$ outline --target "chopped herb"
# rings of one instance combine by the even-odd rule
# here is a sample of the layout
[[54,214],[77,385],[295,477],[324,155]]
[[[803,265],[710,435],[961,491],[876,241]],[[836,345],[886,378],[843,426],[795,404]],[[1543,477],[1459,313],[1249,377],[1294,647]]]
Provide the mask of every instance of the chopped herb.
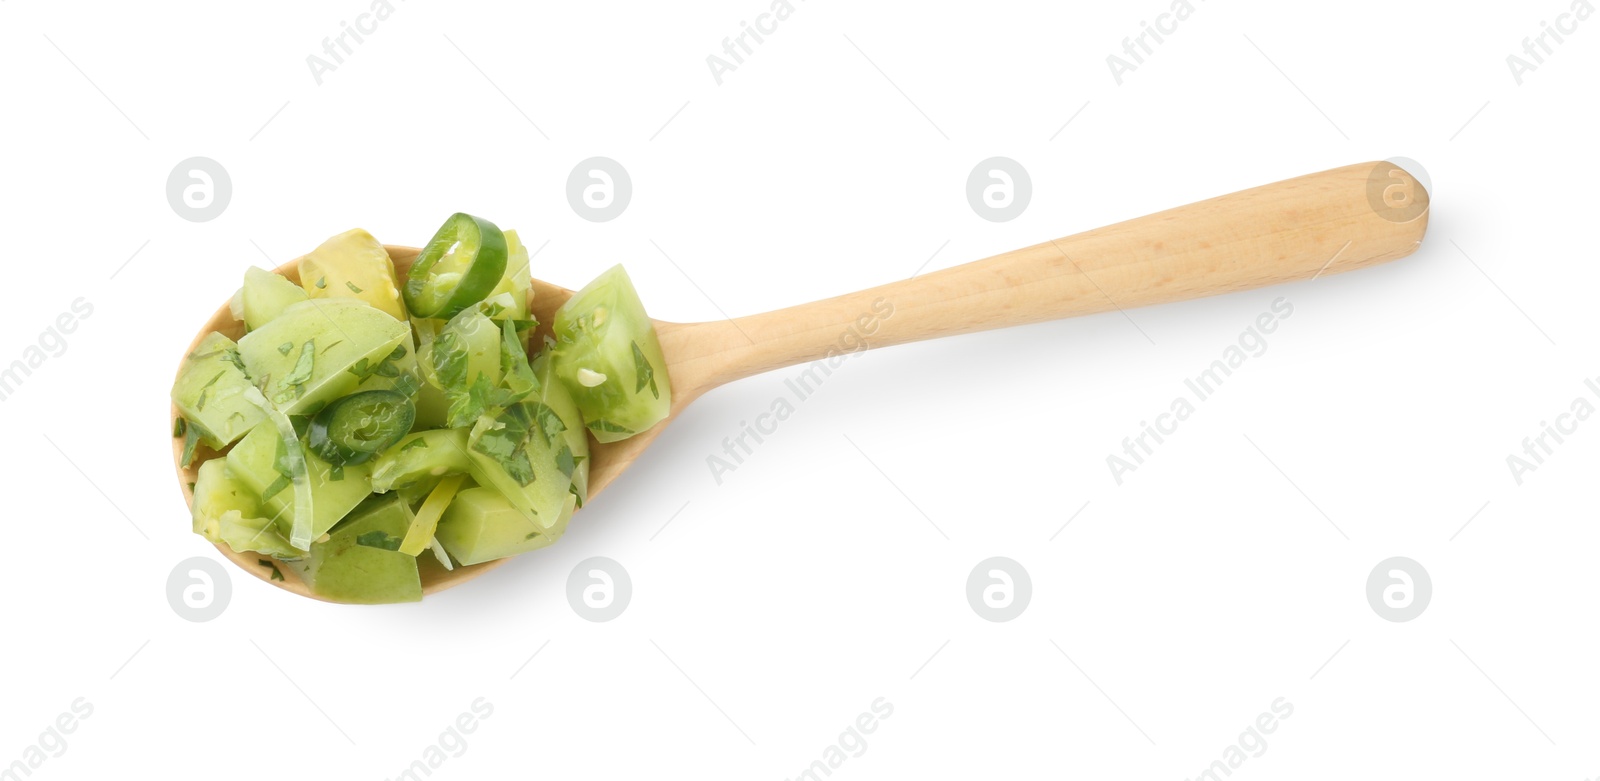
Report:
[[584,499],[582,495],[578,490],[576,484],[569,484],[569,492],[576,498],[575,509],[581,509],[584,504]]
[[534,419],[545,436],[548,444],[553,444],[557,436],[566,430],[566,427],[555,411],[545,404],[538,402],[528,402],[527,404]]
[[201,435],[201,428],[197,425],[185,424],[184,445],[180,461],[182,467],[187,468],[192,464]]
[[525,540],[530,540],[538,536],[541,532],[535,531],[529,533],[525,536]]
[[421,386],[421,381],[416,374],[409,372],[402,372],[395,380],[391,389],[408,396],[414,396]]
[[272,569],[270,579],[274,581],[282,581],[285,579],[275,562],[268,559],[258,559],[258,565]]
[[303,386],[312,376],[315,353],[314,339],[306,341],[293,368],[279,380],[277,392],[272,397],[273,402],[281,404],[297,398],[304,393]]
[[195,407],[197,411],[203,411],[206,403],[210,388],[222,378],[226,374],[226,370],[220,371],[203,386],[200,394],[196,401]]
[[187,422],[183,417],[179,416],[174,420],[173,437],[175,438],[184,436],[187,428]]
[[242,373],[248,377],[248,373],[243,362],[241,357],[236,348],[227,348],[222,351],[222,360],[232,364]]
[[654,377],[653,367],[643,354],[636,341],[631,344],[637,379],[635,393],[639,393],[648,385],[652,393],[653,398],[659,399],[660,395]]
[[363,292],[362,289],[357,286],[351,282],[347,281],[345,284],[352,292],[359,295]]
[[505,408],[495,419],[496,427],[486,430],[471,445],[472,449],[493,459],[506,473],[523,486],[531,484],[536,478],[526,448],[527,440],[533,429],[532,417],[526,405],[520,404]]
[[429,448],[429,444],[424,437],[419,437],[402,446],[400,453],[417,447]]
[[326,289],[326,278],[321,276],[315,284],[316,289]]
[[502,382],[507,392],[504,399],[498,402],[496,406],[504,406],[519,400],[539,390],[540,384],[528,361],[526,345],[518,335],[515,326],[509,321],[502,324],[501,356]]
[[287,355],[292,350],[294,346],[292,342],[285,342],[278,347],[277,349],[280,355]]
[[325,354],[334,347],[342,343],[343,340],[336,340],[322,349],[321,354]]
[[373,530],[357,536],[356,545],[392,551],[398,551],[402,541],[400,537],[392,536],[381,530]]
[[295,476],[297,466],[304,467],[303,462],[291,458],[287,445],[280,437],[275,451],[273,467],[278,474],[277,478],[262,491],[261,498],[263,502],[268,500],[291,485]]
[[291,485],[291,478],[281,474],[262,491],[261,498],[263,501],[267,501]]
[[592,421],[588,421],[586,425],[590,430],[619,433],[633,434],[631,430],[604,419],[599,419]]
[[563,444],[562,448],[556,455],[556,462],[558,467],[564,476],[570,480],[576,468],[577,463],[569,445]]
[[376,364],[372,364],[368,358],[362,358],[346,370],[360,381],[364,381],[373,375],[389,378],[397,378],[402,372],[396,363],[408,353],[404,345],[399,345],[388,355]]

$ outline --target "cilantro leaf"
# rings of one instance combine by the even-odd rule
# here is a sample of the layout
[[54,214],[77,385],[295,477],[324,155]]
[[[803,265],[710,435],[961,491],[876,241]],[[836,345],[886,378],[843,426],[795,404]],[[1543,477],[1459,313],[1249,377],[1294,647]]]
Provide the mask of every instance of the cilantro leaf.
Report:
[[571,479],[577,465],[573,454],[569,445],[564,444],[556,456],[556,462],[559,469],[566,478]]
[[356,540],[356,545],[392,551],[398,551],[402,540],[398,537],[390,535],[381,530],[374,530],[359,535]]
[[201,428],[195,424],[184,424],[184,445],[180,461],[182,467],[187,468],[192,464],[201,435]]
[[530,411],[524,404],[518,404],[505,409],[494,419],[495,427],[484,430],[471,445],[472,449],[491,458],[511,477],[519,484],[525,486],[533,482],[536,477],[526,450],[527,441],[532,432],[533,423]]
[[634,361],[637,380],[635,394],[640,393],[647,385],[656,399],[660,398],[658,388],[654,378],[653,366],[644,355],[637,342],[631,342],[632,354]]
[[300,397],[304,391],[303,385],[311,379],[315,355],[314,339],[308,339],[303,346],[295,364],[288,373],[279,379],[276,392],[272,399],[274,403],[281,404]]
[[203,386],[200,394],[196,401],[195,407],[197,411],[203,411],[206,403],[210,388],[222,378],[226,374],[225,370],[219,372],[214,376]]
[[526,403],[533,420],[537,423],[548,444],[553,444],[557,436],[566,430],[566,426],[554,410],[547,405],[534,401]]
[[233,365],[248,377],[248,373],[241,357],[236,348],[227,348],[222,351],[221,359]]
[[502,324],[501,356],[502,384],[509,392],[505,401],[501,405],[524,398],[540,389],[540,384],[528,361],[526,344],[519,338],[514,324],[508,320]]

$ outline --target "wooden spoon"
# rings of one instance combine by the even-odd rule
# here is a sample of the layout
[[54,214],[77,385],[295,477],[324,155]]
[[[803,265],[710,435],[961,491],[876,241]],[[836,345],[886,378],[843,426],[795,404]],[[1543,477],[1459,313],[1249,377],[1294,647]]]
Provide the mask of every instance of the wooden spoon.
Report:
[[[591,444],[590,501],[607,488],[688,404],[716,386],[763,372],[838,355],[842,338],[852,330],[866,338],[863,349],[1231,292],[1351,270],[1400,258],[1415,252],[1426,231],[1429,194],[1400,167],[1386,162],[1353,165],[1238,192],[851,294],[754,316],[700,323],[655,321],[672,386],[671,416],[653,428],[620,443]],[[473,579],[510,560],[504,559],[447,571],[426,555],[421,556],[423,593],[430,594]],[[272,580],[273,569],[258,563],[267,556],[217,546],[221,553],[249,573],[294,593],[314,597],[293,572],[281,567],[285,579]],[[545,325],[574,291],[534,279],[531,312]],[[224,304],[204,326],[185,355],[213,330],[238,340],[245,330]],[[178,468],[179,482],[191,507],[198,464],[219,454],[202,445],[192,468]],[[420,250],[390,245],[387,249],[402,282]],[[298,281],[298,259],[276,270]],[[874,304],[893,306],[890,317],[875,317]],[[182,440],[174,440],[175,464],[181,456]]]

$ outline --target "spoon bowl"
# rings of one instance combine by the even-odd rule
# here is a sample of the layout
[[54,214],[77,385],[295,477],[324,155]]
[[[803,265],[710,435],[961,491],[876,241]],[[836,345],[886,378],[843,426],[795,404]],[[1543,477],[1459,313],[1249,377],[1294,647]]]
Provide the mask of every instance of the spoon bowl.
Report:
[[[1348,166],[1253,188],[850,294],[772,312],[721,321],[682,323],[653,320],[670,377],[672,399],[669,417],[648,430],[617,443],[590,443],[589,502],[601,494],[686,406],[712,388],[751,375],[811,361],[825,374],[857,350],[1194,298],[1319,277],[1382,263],[1414,253],[1426,233],[1430,196],[1422,184],[1393,162],[1374,162]],[[503,559],[446,570],[430,555],[418,557],[424,595],[467,582],[511,560]],[[264,554],[235,552],[219,543],[222,555],[259,579],[302,596],[317,598],[287,567],[276,580]],[[540,322],[532,343],[541,344],[556,311],[574,292],[534,278],[529,312]],[[185,355],[214,330],[236,340],[246,331],[224,303],[204,325]],[[220,454],[201,444],[191,468],[177,467],[178,481],[191,508],[198,464]],[[420,249],[385,245],[402,285]],[[1390,208],[1389,196],[1373,197],[1375,182],[1380,193],[1405,188],[1404,209]],[[298,284],[298,259],[275,270]],[[175,465],[181,461],[182,441],[173,441]]]

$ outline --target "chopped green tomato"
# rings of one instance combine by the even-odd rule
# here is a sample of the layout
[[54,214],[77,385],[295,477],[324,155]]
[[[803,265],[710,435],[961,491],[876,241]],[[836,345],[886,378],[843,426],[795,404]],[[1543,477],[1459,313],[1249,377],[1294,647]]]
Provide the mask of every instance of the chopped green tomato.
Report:
[[302,288],[311,298],[354,297],[400,321],[408,319],[403,306],[392,261],[381,243],[364,229],[354,229],[332,237],[300,261],[299,270]]
[[428,479],[467,472],[471,465],[467,450],[468,436],[467,428],[420,431],[409,435],[380,455],[372,466],[372,489],[380,493],[409,486]]
[[530,260],[527,248],[522,245],[515,230],[504,230],[504,235],[507,247],[507,258],[505,270],[497,285],[486,299],[486,305],[499,305],[504,311],[488,315],[496,319],[526,320],[528,316],[529,294],[531,287]]
[[441,517],[457,493],[465,479],[465,475],[458,474],[443,478],[428,496],[414,517],[413,521],[399,547],[399,552],[418,557],[434,537],[436,527]]
[[563,474],[561,454],[569,449],[563,436],[564,424],[552,407],[535,400],[526,400],[479,419],[469,434],[469,450],[473,465],[471,473],[480,486],[493,487],[540,529],[547,530],[557,523],[565,501],[577,498],[571,491],[570,473]]
[[184,436],[196,436],[214,449],[221,449],[241,437],[266,417],[257,402],[261,395],[241,368],[242,363],[237,345],[225,335],[213,332],[202,339],[186,360],[172,389],[171,399],[186,421]]
[[307,299],[307,293],[298,286],[281,275],[252,266],[246,272],[243,285],[236,297],[239,304],[234,313],[236,318],[243,320],[249,330],[255,330],[280,314],[288,306]]
[[282,441],[278,428],[269,421],[256,427],[228,452],[226,459],[229,471],[238,481],[261,497],[265,513],[275,521],[280,532],[293,541],[292,531],[299,520],[311,540],[320,537],[371,493],[370,465],[360,464],[336,468],[302,445],[301,449],[309,484],[311,515],[310,519],[299,519],[290,475],[285,475],[279,449]]
[[200,465],[194,489],[193,516],[193,530],[213,543],[224,544],[236,552],[254,551],[285,558],[298,558],[304,553],[293,548],[264,515],[257,495],[227,473],[224,459],[212,459]]
[[650,428],[669,414],[671,403],[670,382],[656,332],[626,272],[618,265],[605,272],[561,305],[554,317],[553,328],[557,342],[553,359],[556,372],[572,395],[591,433],[602,443],[621,440]]
[[413,427],[418,430],[442,428],[447,428],[449,405],[443,390],[430,382],[422,381],[413,399],[416,410],[416,419]]
[[448,319],[488,297],[498,284],[506,268],[507,248],[505,236],[492,222],[462,213],[458,213],[451,216],[422,250],[411,269],[404,291],[404,299],[412,314],[419,317]]
[[313,544],[303,576],[312,593],[325,599],[352,604],[381,604],[419,601],[422,595],[416,557],[398,551],[400,542],[411,526],[413,514],[409,507],[395,495],[370,500],[352,513],[350,518],[331,532],[327,541]]
[[[361,301],[349,298],[312,299],[289,306],[280,315],[241,339],[238,350],[248,375],[274,407],[288,415],[305,414],[334,399],[352,392],[364,378],[361,372],[383,362],[408,340],[410,330],[405,322],[395,320]],[[286,344],[291,347],[286,351],[279,349]]]
[[476,564],[545,547],[555,542],[564,534],[577,499],[569,494],[548,527],[531,523],[523,513],[495,488],[478,487],[459,491],[436,528],[436,538],[456,561],[464,565]]
[[470,425],[490,405],[492,393],[501,378],[501,330],[491,319],[474,310],[466,310],[452,318],[434,338],[426,356],[429,380],[442,390],[447,404],[447,425],[454,427]]
[[555,377],[550,356],[548,352],[540,354],[530,368],[537,378],[539,389],[534,397],[553,410],[565,429],[560,433],[564,441],[556,452],[557,467],[570,481],[570,490],[576,496],[579,508],[587,499],[589,460],[589,445],[579,409],[564,385]]

